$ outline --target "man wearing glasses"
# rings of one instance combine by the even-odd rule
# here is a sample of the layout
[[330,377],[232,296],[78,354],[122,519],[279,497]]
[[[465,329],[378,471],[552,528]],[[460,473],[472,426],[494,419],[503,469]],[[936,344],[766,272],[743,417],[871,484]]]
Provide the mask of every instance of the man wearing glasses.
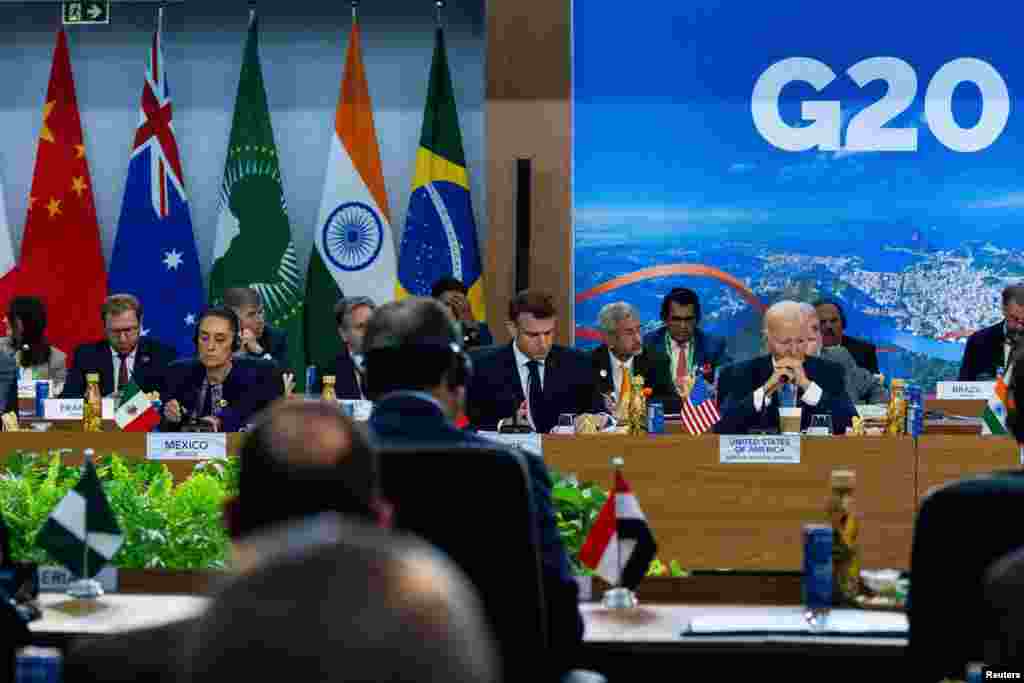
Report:
[[141,333],[143,312],[140,300],[129,294],[114,294],[107,298],[101,308],[106,340],[81,345],[74,351],[73,363],[61,396],[65,398],[83,398],[86,386],[85,374],[94,372],[99,373],[101,395],[113,395],[132,380],[145,392],[162,392],[166,368],[178,355],[173,348]]
[[280,368],[286,367],[287,349],[287,336],[285,332],[265,323],[265,314],[263,304],[257,291],[248,287],[228,288],[224,292],[224,305],[234,311],[238,317],[241,327],[241,347],[235,354],[235,358],[261,359],[272,361]]
[[994,380],[1000,372],[1007,369],[1011,355],[1024,338],[1024,284],[1006,286],[1002,293],[1002,307],[1004,319],[991,326],[977,331],[970,336],[967,342],[959,374],[958,381],[973,381]]

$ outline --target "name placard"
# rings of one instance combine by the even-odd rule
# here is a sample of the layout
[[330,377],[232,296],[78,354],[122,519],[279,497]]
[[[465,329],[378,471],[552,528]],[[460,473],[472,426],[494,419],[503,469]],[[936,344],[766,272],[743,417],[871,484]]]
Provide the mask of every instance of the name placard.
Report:
[[[79,578],[61,566],[40,566],[37,570],[39,588],[40,592],[63,592],[67,590],[69,584]],[[105,592],[116,592],[118,584],[118,575],[116,566],[107,565],[94,577],[101,585]]]
[[227,435],[223,433],[214,433],[148,433],[146,457],[150,460],[194,460],[225,459],[227,455]]
[[946,381],[937,383],[936,398],[950,400],[987,400],[994,395],[995,381],[974,381],[970,382]]
[[[83,399],[44,399],[44,418],[48,420],[82,420]],[[114,420],[114,398],[103,398],[102,403],[102,420]]]
[[799,435],[772,435],[764,436],[722,435],[719,440],[720,444],[720,464],[799,464],[801,456],[801,440]]
[[478,435],[510,447],[522,450],[533,455],[543,458],[542,435],[538,433],[516,434],[507,434],[490,431],[479,431]]
[[866,419],[883,419],[887,417],[888,413],[888,406],[884,404],[858,404],[855,406],[859,417]]

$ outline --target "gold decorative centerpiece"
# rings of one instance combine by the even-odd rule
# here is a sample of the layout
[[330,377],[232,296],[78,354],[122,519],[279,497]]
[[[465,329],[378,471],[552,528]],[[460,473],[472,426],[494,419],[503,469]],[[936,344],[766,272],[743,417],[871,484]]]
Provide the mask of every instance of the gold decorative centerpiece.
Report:
[[906,388],[906,381],[898,378],[893,378],[891,382],[891,394],[888,408],[886,432],[891,435],[905,434],[906,416],[907,407],[905,390]]
[[650,389],[644,387],[644,377],[636,374],[632,379],[632,385],[628,402],[624,406],[623,422],[626,426],[626,433],[630,435],[642,435],[647,433],[647,398],[650,394]]
[[582,414],[577,417],[577,422],[575,428],[576,434],[597,434],[599,431],[598,419],[596,415],[587,413],[589,414]]

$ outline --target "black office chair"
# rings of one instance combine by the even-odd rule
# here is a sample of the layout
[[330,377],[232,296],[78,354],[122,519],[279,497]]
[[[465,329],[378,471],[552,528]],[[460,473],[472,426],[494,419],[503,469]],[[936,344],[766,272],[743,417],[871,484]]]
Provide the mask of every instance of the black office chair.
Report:
[[983,578],[989,566],[1007,553],[1024,545],[1024,526],[1019,521],[1024,510],[1024,472],[1009,471],[967,478],[944,486],[931,492],[922,503],[915,522],[911,561],[911,583],[908,609],[910,670],[916,680],[934,682],[945,678],[964,679],[967,663],[982,661],[988,614],[983,598]]
[[[499,646],[506,682],[553,680],[547,675],[552,650],[536,526],[533,522],[532,494],[525,457],[497,446],[493,449],[474,446],[439,446],[435,444],[422,447],[383,448],[379,454],[383,495],[395,506],[394,527],[416,534],[446,553],[468,577],[478,592]],[[583,682],[604,681],[601,675],[576,669],[560,676],[562,681]]]

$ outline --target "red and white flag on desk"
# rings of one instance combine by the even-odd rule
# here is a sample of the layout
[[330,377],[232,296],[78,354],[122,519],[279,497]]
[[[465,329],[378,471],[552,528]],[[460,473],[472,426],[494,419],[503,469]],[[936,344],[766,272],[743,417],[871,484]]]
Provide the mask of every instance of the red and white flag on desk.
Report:
[[645,517],[633,493],[618,469],[615,474],[615,487],[601,510],[580,551],[579,558],[582,563],[611,585],[624,587],[633,590],[645,576],[657,549],[655,540]]
[[682,405],[681,414],[682,422],[689,434],[694,435],[702,434],[707,431],[720,420],[720,414],[710,393],[702,374],[698,373],[691,391]]

